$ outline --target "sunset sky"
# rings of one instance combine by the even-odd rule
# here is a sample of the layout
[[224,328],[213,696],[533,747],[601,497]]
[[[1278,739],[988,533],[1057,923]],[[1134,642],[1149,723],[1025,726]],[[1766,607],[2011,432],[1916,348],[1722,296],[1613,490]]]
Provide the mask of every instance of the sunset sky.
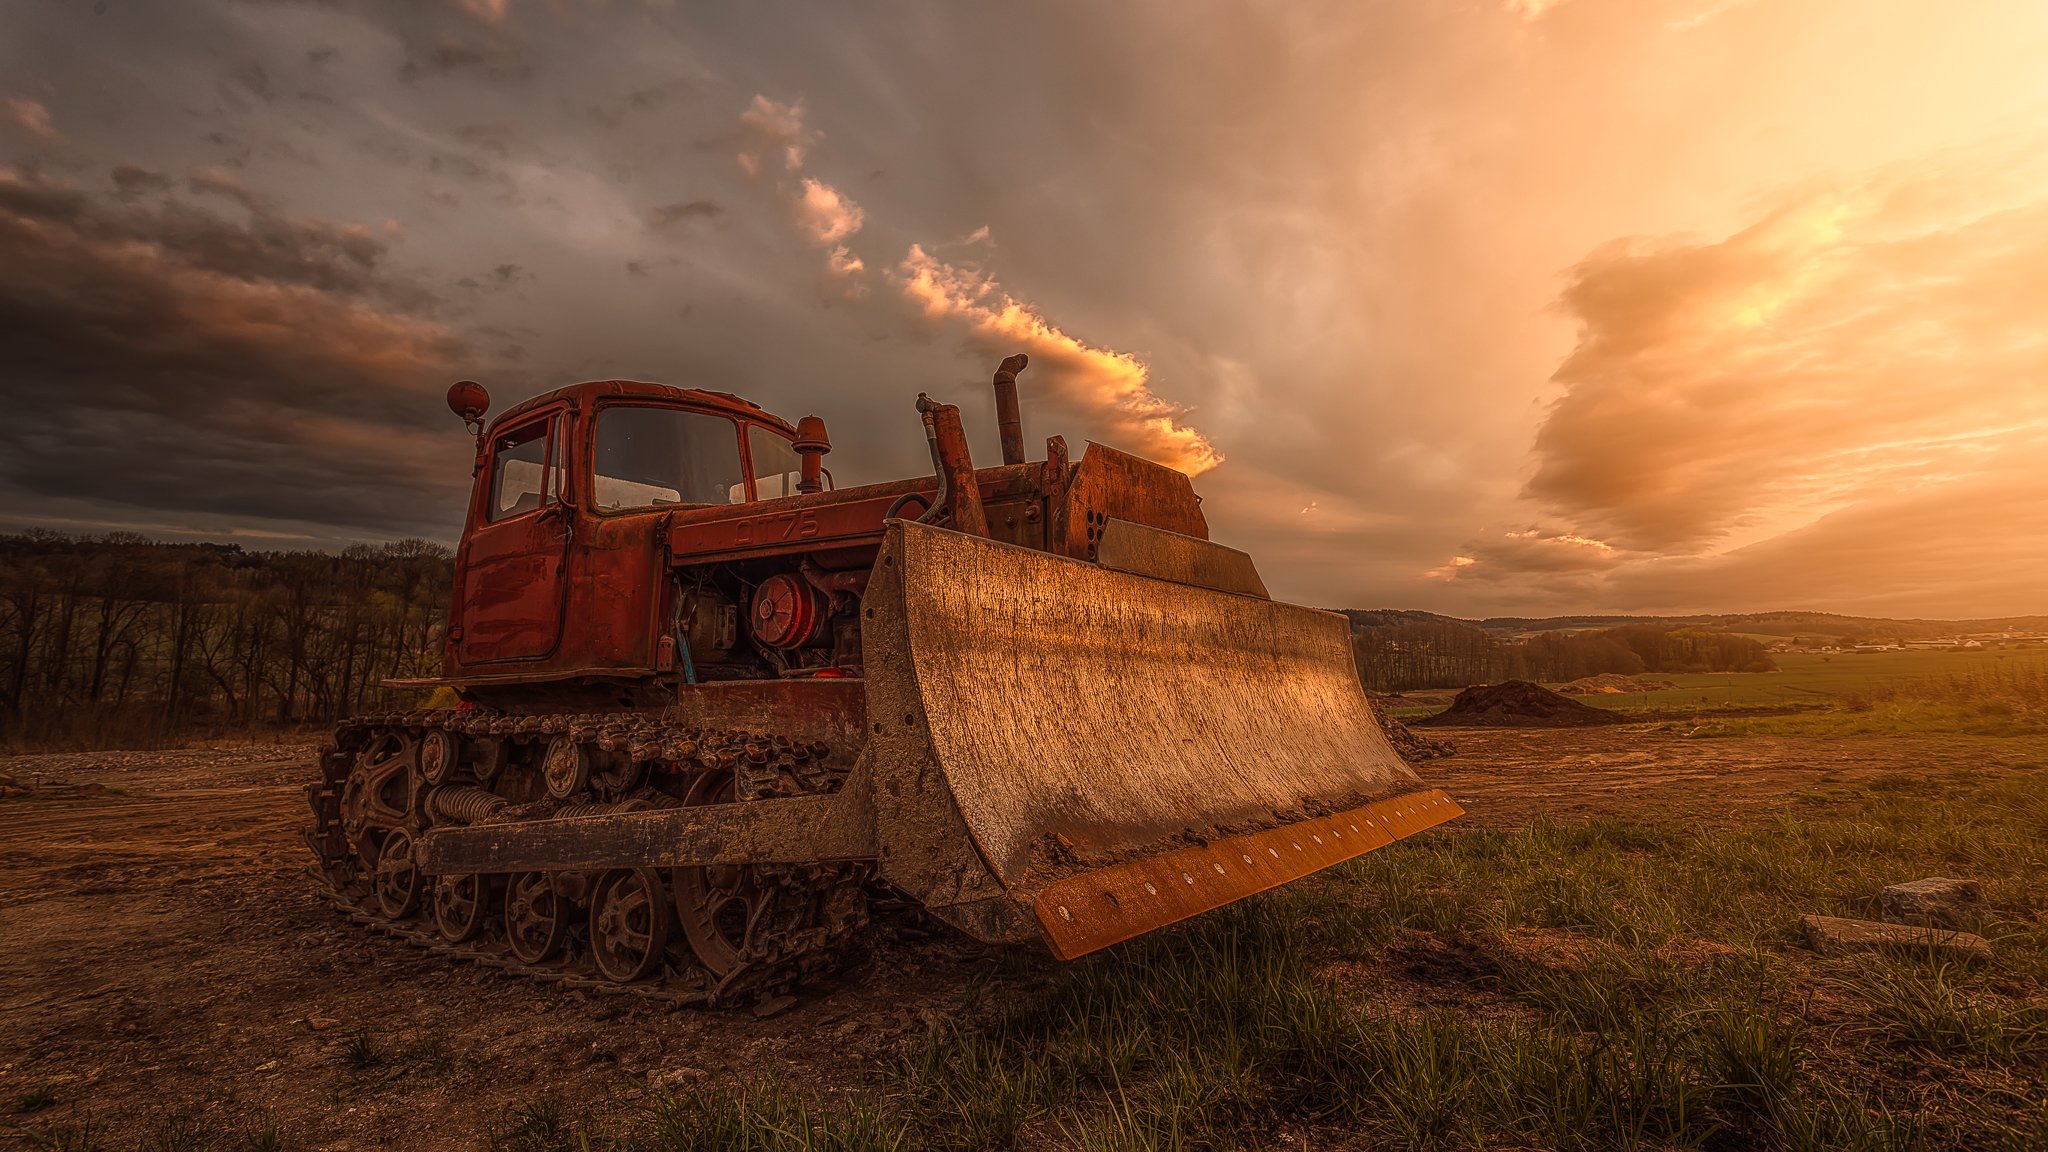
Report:
[[1195,472],[1215,538],[1253,552],[1276,595],[1327,606],[1424,608],[1466,615],[1808,609],[1950,617],[2048,611],[2048,16],[2039,0],[1377,0],[1373,3],[725,6],[472,0],[392,5],[5,1],[0,13],[0,527],[235,539],[256,548],[455,534],[470,453],[441,395],[455,377],[482,379],[502,406],[574,379],[622,376],[738,392],[785,416],[824,415],[840,484],[908,476],[929,468],[912,400],[920,390],[963,405],[982,460],[996,458],[987,376],[1001,355],[1026,350],[1026,437],[1099,438]]

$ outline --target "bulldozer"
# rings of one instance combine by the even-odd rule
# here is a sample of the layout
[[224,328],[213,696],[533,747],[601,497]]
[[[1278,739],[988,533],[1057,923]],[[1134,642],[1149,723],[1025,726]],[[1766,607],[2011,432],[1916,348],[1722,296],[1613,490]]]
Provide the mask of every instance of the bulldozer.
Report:
[[1061,436],[1027,460],[1018,395],[1022,355],[1004,360],[992,379],[1002,463],[976,467],[957,406],[917,397],[932,474],[838,489],[824,463],[831,440],[817,416],[791,424],[732,394],[618,379],[573,384],[520,403],[485,423],[491,398],[472,380],[449,389],[449,405],[475,438],[472,485],[443,636],[443,676],[385,682],[452,705],[353,717],[322,751],[305,837],[334,900],[353,918],[386,933],[542,978],[707,1006],[776,999],[860,947],[876,914],[935,921],[982,943],[1034,947],[1069,960],[1308,875],[1460,814],[1395,752],[1360,687],[1344,616],[1272,600],[1250,556],[1213,541],[1188,475],[1096,442],[1073,461]]

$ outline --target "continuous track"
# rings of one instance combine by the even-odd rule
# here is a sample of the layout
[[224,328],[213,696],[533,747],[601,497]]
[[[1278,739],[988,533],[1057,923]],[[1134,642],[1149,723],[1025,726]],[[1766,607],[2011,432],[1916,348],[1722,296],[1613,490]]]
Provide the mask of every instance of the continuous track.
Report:
[[430,828],[456,824],[493,824],[835,791],[847,774],[828,746],[741,731],[685,726],[656,713],[518,714],[474,710],[425,710],[367,715],[343,722],[320,757],[321,779],[306,790],[313,817],[305,834],[333,900],[354,922],[438,956],[466,960],[536,980],[676,1005],[716,1007],[770,999],[839,962],[867,925],[867,868],[858,865],[677,868],[430,878],[413,866],[412,845]]

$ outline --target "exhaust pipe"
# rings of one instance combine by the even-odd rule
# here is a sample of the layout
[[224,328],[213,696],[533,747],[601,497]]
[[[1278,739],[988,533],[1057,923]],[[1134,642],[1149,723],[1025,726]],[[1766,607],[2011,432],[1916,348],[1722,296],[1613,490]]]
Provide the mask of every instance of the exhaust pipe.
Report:
[[1017,375],[1028,365],[1028,357],[1020,353],[1005,358],[995,373],[993,380],[1003,464],[1019,464],[1025,462],[1021,418],[1016,383]]

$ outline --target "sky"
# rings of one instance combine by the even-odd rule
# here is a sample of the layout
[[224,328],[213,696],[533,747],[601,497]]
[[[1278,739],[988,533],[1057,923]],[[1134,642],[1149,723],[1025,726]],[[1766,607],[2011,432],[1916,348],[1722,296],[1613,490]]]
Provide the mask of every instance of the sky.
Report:
[[1251,551],[1276,596],[1322,606],[1420,608],[1463,615],[1806,610],[1949,617],[2048,612],[2048,67],[2048,10],[2034,0],[1375,0],[1371,2],[728,5],[440,0],[405,3],[0,3],[0,528],[220,539],[283,549],[418,536],[453,542],[469,477],[470,444],[442,398],[457,377],[484,381],[500,408],[566,382],[620,377],[737,392],[788,418],[824,416],[841,485],[928,471],[915,395],[961,403],[980,461],[998,458],[988,378],[1002,356],[1023,350],[1026,443],[1054,434],[1134,450],[1193,474],[1215,539]]

